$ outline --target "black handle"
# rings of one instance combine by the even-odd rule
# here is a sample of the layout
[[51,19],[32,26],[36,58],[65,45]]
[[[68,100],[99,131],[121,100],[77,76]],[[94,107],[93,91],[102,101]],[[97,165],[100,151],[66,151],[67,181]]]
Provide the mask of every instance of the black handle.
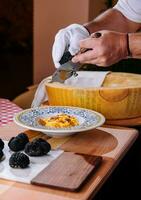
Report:
[[69,51],[65,52],[61,59],[59,63],[62,65],[63,64],[67,62],[73,58],[73,57]]
[[[73,57],[69,51],[68,51],[66,52],[65,52],[61,59],[59,63],[62,65],[63,64],[71,60],[74,56]],[[93,49],[82,49],[81,48],[80,53],[83,53],[87,51],[91,50]]]

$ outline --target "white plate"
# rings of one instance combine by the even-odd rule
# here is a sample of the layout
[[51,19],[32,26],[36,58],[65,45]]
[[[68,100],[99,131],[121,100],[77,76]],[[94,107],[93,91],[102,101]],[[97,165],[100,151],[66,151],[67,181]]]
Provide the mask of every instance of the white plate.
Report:
[[[18,113],[14,116],[14,122],[19,125],[28,129],[42,132],[52,137],[57,137],[68,136],[74,134],[78,132],[86,131],[101,126],[105,121],[105,117],[101,114],[97,112],[87,109],[79,108],[79,107],[59,106],[48,106],[46,107],[39,107],[35,108],[27,109]],[[57,115],[62,113],[64,113],[73,116],[77,118],[79,122],[79,125],[67,128],[58,128],[46,127],[38,123],[40,117],[41,118],[45,118]]]

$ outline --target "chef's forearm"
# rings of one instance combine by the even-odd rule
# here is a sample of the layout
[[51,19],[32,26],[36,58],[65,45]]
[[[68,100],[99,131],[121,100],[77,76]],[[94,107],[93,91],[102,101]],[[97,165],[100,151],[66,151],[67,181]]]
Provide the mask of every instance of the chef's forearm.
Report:
[[141,28],[141,24],[137,23],[134,22],[129,20],[125,17],[118,11],[114,9],[109,9],[92,21],[85,24],[84,25],[88,30],[91,33],[102,30],[109,30],[121,32],[135,32],[139,29]]
[[133,58],[137,58],[141,59],[141,33],[130,33],[129,36],[129,47],[132,59]]

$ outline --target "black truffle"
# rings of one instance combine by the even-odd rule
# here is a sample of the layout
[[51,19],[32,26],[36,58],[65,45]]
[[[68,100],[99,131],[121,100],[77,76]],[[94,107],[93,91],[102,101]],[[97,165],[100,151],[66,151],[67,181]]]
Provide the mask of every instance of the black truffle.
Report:
[[29,142],[28,136],[24,133],[21,133],[15,137],[12,137],[9,142],[8,145],[11,150],[16,152],[20,151],[24,149],[26,144]]
[[9,161],[9,165],[13,168],[24,168],[28,167],[28,166],[30,163],[29,157],[23,153],[19,152],[15,152],[17,153],[13,153],[10,158]]
[[2,150],[0,150],[0,162],[2,160],[4,155]]
[[33,141],[26,144],[25,149],[25,153],[29,155],[30,156],[42,156],[47,154],[51,149],[51,147],[49,143],[43,139],[41,138],[40,138],[33,140]]
[[16,136],[16,137],[25,141],[25,142],[29,142],[28,136],[24,133],[21,133]]
[[3,150],[4,146],[4,141],[3,143],[2,139],[0,139],[0,150]]

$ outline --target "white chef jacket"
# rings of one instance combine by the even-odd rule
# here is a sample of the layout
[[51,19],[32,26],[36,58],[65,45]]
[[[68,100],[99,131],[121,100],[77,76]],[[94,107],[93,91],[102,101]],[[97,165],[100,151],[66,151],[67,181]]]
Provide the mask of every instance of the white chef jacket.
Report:
[[127,18],[132,21],[139,23],[141,23],[141,0],[119,0],[115,6],[113,8],[118,10],[119,11]]

